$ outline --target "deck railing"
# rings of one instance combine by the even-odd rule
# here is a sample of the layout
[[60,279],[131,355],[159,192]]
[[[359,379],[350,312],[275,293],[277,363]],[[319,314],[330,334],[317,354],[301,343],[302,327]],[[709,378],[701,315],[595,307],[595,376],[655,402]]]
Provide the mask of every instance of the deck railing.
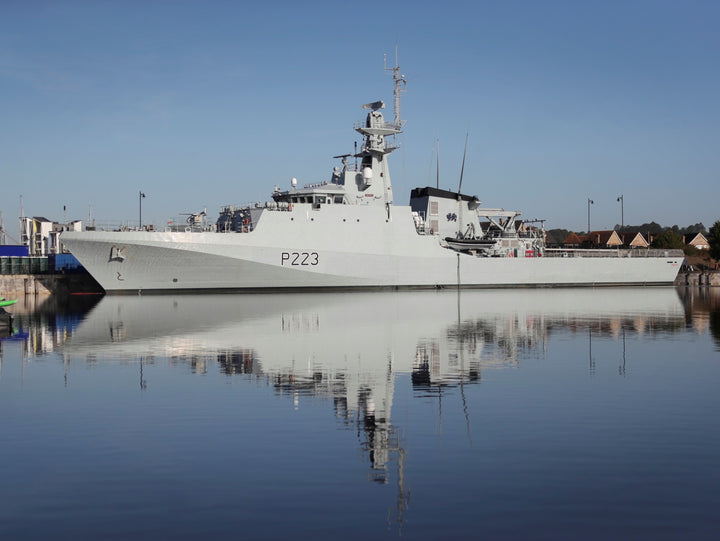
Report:
[[572,257],[595,258],[623,258],[672,257],[684,257],[683,251],[678,249],[575,249],[553,248],[546,248],[544,251],[544,257]]

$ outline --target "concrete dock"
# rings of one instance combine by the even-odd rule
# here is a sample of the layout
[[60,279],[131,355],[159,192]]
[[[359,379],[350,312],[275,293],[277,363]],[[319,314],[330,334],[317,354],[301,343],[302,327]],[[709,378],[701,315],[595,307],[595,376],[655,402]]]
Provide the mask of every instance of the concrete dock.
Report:
[[15,298],[23,296],[64,295],[74,293],[102,292],[103,290],[88,273],[72,273],[60,274],[22,274],[0,275],[0,295],[9,298]]
[[679,273],[675,281],[675,286],[720,286],[720,272],[712,270],[714,271],[690,272],[683,272]]

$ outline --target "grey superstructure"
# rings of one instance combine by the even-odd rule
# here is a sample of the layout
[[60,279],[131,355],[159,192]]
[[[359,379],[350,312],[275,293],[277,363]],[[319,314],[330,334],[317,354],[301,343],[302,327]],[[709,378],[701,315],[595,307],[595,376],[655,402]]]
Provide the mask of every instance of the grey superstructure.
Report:
[[519,287],[672,284],[683,260],[682,251],[616,250],[546,250],[543,229],[519,220],[520,212],[484,208],[476,197],[430,187],[413,189],[409,206],[395,205],[388,160],[403,125],[399,113],[399,96],[405,81],[397,66],[392,69],[394,76],[395,119],[388,123],[381,112],[382,100],[362,106],[369,111],[365,121],[354,128],[364,139],[359,153],[336,157],[342,160],[328,181],[302,187],[293,179],[291,190],[274,189],[271,202],[243,207],[224,207],[214,227],[198,228],[193,221],[185,228],[169,228],[164,231],[87,231],[62,233],[62,241],[106,291],[254,290],[331,288]]

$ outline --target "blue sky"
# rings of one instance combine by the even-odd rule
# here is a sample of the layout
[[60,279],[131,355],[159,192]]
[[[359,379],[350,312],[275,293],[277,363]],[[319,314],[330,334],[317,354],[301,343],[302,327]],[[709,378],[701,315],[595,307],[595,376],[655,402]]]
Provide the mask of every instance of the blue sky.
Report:
[[654,220],[664,225],[704,223],[707,228],[720,218],[720,107],[720,31],[720,2],[688,0],[443,2],[153,1],[0,1],[0,208],[7,231],[16,238],[21,194],[25,214],[61,219],[88,219],[89,210],[99,222],[138,221],[138,191],[144,191],[143,221],[159,223],[205,207],[214,219],[221,205],[267,200],[275,184],[285,188],[293,176],[306,183],[328,180],[336,155],[354,151],[353,122],[363,119],[361,104],[383,98],[392,117],[392,79],[383,69],[383,54],[392,60],[396,44],[408,87],[401,108],[407,127],[391,160],[396,203],[407,204],[410,188],[435,184],[434,147],[439,139],[441,188],[457,189],[465,137],[470,134],[462,191],[480,196],[485,205],[523,211],[525,218],[546,218],[548,228],[587,229],[587,199],[592,197],[591,229],[610,229],[622,219],[617,196],[624,195],[624,223],[637,224]]

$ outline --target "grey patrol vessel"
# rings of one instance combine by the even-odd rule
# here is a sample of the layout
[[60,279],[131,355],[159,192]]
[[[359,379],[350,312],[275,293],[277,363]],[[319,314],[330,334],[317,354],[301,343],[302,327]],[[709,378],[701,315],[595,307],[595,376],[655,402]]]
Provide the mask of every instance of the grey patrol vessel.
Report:
[[404,126],[400,116],[400,97],[406,82],[397,65],[391,69],[394,82],[394,120],[385,120],[382,100],[362,106],[368,111],[365,121],[354,127],[363,138],[359,152],[340,156],[329,180],[300,187],[294,178],[288,191],[275,188],[271,201],[263,204],[223,207],[215,225],[208,226],[200,215],[192,215],[184,228],[169,227],[165,230],[65,231],[60,239],[107,292],[129,292],[283,290],[370,288],[541,287],[619,285],[672,285],[684,258],[681,251],[625,250],[566,250],[546,248],[543,226],[520,220],[520,212],[482,206],[477,197],[431,187],[412,189],[409,205],[395,205],[388,159]]

